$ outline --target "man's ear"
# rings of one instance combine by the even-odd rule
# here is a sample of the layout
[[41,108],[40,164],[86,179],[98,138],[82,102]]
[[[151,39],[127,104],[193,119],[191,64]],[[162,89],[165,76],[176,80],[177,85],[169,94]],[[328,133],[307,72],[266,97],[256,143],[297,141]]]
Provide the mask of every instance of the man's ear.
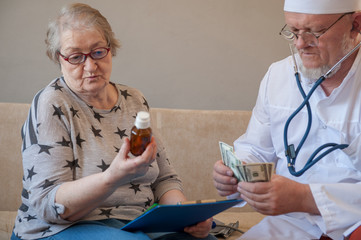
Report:
[[356,31],[354,32],[360,33],[361,29],[361,12],[357,12],[352,15],[353,19],[351,32],[352,31]]

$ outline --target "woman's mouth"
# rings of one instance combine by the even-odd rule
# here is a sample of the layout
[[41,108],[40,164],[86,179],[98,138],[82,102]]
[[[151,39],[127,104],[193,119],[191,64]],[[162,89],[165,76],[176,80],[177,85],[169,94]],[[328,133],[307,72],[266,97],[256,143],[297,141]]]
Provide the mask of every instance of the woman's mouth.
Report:
[[98,75],[91,75],[93,76],[89,76],[85,77],[85,79],[90,80],[94,80],[98,78]]

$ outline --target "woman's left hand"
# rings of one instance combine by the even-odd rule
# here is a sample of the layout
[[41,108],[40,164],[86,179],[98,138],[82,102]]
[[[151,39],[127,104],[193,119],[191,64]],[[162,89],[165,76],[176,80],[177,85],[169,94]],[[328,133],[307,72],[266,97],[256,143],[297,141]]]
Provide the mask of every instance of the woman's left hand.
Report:
[[202,222],[200,222],[195,225],[187,227],[184,228],[184,232],[188,233],[193,236],[197,238],[203,238],[207,237],[212,227],[213,218],[210,218]]

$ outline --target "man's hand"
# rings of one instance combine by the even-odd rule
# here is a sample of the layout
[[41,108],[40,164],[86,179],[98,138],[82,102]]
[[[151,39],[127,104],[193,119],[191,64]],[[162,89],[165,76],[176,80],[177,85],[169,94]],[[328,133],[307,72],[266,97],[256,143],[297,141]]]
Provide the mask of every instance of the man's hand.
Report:
[[215,163],[214,167],[213,174],[214,185],[218,192],[220,196],[227,196],[232,194],[236,192],[237,190],[237,179],[233,176],[233,172],[230,168],[223,164],[222,160],[220,160]]
[[279,175],[273,175],[273,176],[270,182],[259,182],[255,183],[243,182],[239,182],[237,190],[240,192],[242,198],[258,212],[267,215],[276,215],[294,212],[307,212],[313,214],[320,214],[310,190],[309,185],[300,183]]

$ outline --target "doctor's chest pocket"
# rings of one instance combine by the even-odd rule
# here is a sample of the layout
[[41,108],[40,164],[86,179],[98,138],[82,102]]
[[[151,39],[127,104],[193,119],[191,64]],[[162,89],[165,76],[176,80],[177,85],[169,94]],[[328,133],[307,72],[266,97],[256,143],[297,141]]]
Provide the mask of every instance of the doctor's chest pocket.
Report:
[[346,165],[353,165],[348,167],[352,167],[358,170],[359,171],[361,171],[361,132],[349,145],[348,147],[342,150],[345,155],[346,155],[345,158],[346,162],[345,163],[342,159],[343,158],[342,156],[341,161],[338,163],[345,166]]

